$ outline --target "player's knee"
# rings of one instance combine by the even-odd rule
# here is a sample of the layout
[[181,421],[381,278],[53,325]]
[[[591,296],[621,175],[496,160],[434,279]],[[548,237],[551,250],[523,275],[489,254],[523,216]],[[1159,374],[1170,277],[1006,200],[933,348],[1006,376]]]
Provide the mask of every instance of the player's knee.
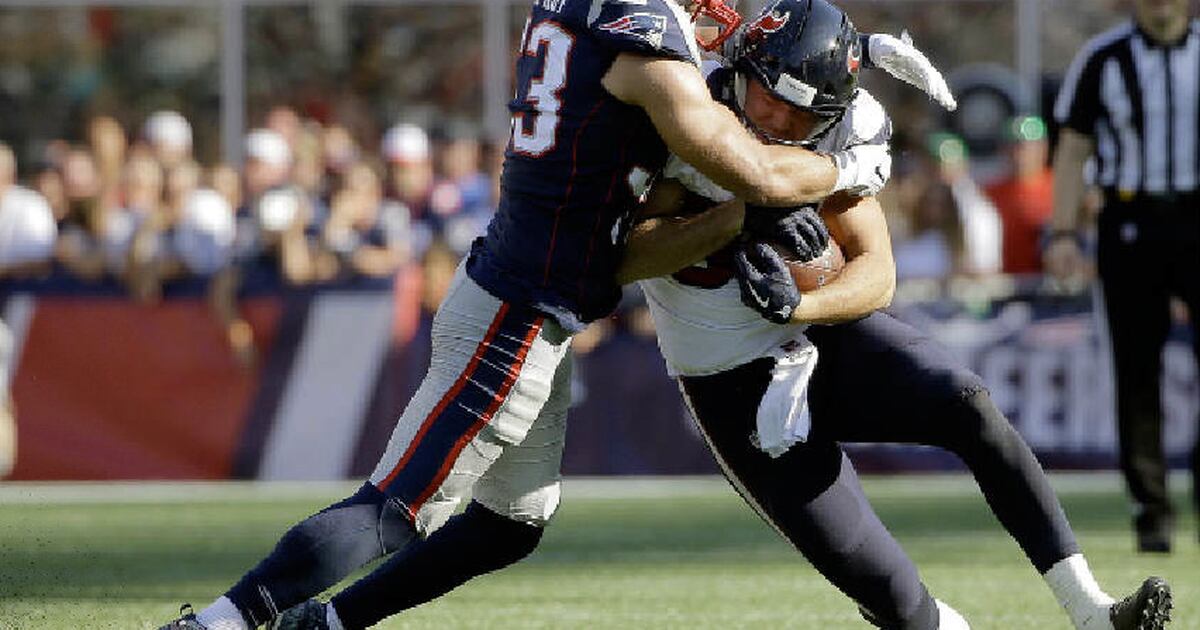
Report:
[[489,510],[512,521],[539,528],[545,527],[556,512],[561,499],[561,483],[556,481],[533,490],[519,491],[506,484],[495,484],[482,482],[477,486],[474,500]]
[[353,495],[326,508],[321,514],[337,514],[337,518],[329,518],[329,522],[344,525],[351,519],[363,529],[373,533],[384,553],[389,553],[398,549],[409,541],[414,533],[414,526],[405,509],[372,484],[368,482],[363,484]]
[[986,390],[980,389],[960,398],[957,403],[950,407],[951,411],[946,426],[947,447],[966,460],[981,449],[991,451],[1007,449],[1012,442],[1020,439],[1015,429],[993,402]]
[[543,527],[527,522],[521,522],[500,514],[473,500],[464,512],[464,518],[479,522],[481,526],[477,530],[488,532],[490,539],[482,553],[491,557],[491,564],[498,568],[517,562],[532,553],[539,543],[544,531]]

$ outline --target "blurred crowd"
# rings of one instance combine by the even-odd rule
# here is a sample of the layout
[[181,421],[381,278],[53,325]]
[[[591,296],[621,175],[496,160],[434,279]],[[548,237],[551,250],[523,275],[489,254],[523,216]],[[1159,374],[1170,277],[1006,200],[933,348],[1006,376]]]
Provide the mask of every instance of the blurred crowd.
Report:
[[342,126],[317,124],[287,107],[276,107],[244,138],[242,170],[225,163],[201,164],[193,155],[193,129],[186,118],[174,111],[156,111],[132,132],[108,116],[89,119],[80,143],[52,140],[35,163],[18,165],[12,149],[0,142],[0,279],[41,282],[77,289],[80,285],[116,284],[137,301],[152,303],[176,283],[203,282],[236,347],[247,332],[237,316],[236,297],[247,285],[292,286],[371,279],[391,280],[402,267],[429,257],[455,262],[490,219],[498,194],[498,160],[470,128],[447,127],[431,133],[416,125],[398,123],[378,139],[358,139]]
[[[899,280],[994,276],[998,274],[1031,278],[1042,275],[1041,244],[1053,211],[1053,175],[1050,165],[1050,137],[1045,121],[1035,116],[1019,116],[1006,123],[998,153],[987,157],[987,165],[974,164],[964,139],[944,131],[932,132],[917,142],[901,138],[892,183],[883,193],[894,245]],[[1093,199],[1091,211],[1099,211]]]
[[[138,301],[155,302],[173,281],[196,279],[211,283],[214,300],[233,320],[238,289],[258,281],[296,285],[391,277],[404,265],[437,264],[428,279],[435,288],[486,225],[497,203],[502,150],[481,141],[473,128],[448,126],[432,132],[413,124],[396,124],[379,138],[360,138],[342,125],[317,123],[286,106],[272,107],[243,141],[244,167],[199,163],[193,155],[193,129],[177,111],[155,111],[132,132],[107,115],[90,118],[79,143],[51,140],[33,163],[18,165],[12,149],[0,143],[0,279],[66,277],[83,283],[115,282]],[[1040,118],[1013,118],[985,179],[979,176],[963,140],[946,132],[897,138],[895,175],[884,196],[901,279],[1040,273],[1040,239],[1052,211],[1052,190],[1047,126]]]

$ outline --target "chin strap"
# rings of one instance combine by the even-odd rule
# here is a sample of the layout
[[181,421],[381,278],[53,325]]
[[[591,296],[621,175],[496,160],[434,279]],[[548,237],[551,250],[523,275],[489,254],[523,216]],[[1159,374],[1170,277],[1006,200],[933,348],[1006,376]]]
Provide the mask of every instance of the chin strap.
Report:
[[717,36],[707,41],[697,36],[697,41],[700,47],[707,51],[713,51],[719,48],[727,39],[733,35],[737,28],[742,22],[742,18],[735,9],[728,5],[722,0],[695,0],[691,15],[693,22],[703,16],[709,18],[717,22],[719,29]]

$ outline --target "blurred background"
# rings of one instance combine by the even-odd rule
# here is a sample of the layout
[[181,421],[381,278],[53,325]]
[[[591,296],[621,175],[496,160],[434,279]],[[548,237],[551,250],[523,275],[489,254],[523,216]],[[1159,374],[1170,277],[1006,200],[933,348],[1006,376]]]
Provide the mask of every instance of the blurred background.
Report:
[[[0,474],[12,479],[343,479],[368,473],[428,363],[428,322],[460,257],[494,212],[508,119],[513,53],[528,7],[528,0],[0,0]],[[884,195],[901,280],[893,310],[943,341],[985,378],[995,399],[1048,466],[1111,469],[1116,461],[1109,358],[1090,287],[1058,285],[1043,278],[1038,243],[1052,206],[1048,161],[1055,133],[1049,113],[1061,74],[1085,40],[1130,15],[1118,0],[853,0],[842,3],[863,32],[909,33],[953,83],[961,108],[946,116],[915,91],[884,76],[867,76],[863,84],[884,102],[896,123],[894,176]],[[563,471],[575,475],[698,474],[717,472],[658,356],[652,325],[637,289],[631,287],[619,312],[577,337],[574,404]],[[1165,444],[1176,466],[1195,441],[1200,389],[1186,328],[1179,324],[1164,354]],[[954,468],[954,458],[935,450],[884,446],[853,450],[859,468],[876,471]],[[755,12],[762,2],[742,2],[742,13]]]

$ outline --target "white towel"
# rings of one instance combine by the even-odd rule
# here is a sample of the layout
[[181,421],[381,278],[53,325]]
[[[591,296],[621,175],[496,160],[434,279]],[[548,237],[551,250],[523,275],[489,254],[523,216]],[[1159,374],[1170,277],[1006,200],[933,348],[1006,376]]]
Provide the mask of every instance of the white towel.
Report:
[[777,360],[771,374],[771,381],[760,403],[757,414],[757,446],[773,458],[779,457],[796,443],[805,441],[811,429],[811,417],[807,397],[808,387],[818,359],[818,349],[809,342],[794,349],[785,351],[781,349],[772,354]]

